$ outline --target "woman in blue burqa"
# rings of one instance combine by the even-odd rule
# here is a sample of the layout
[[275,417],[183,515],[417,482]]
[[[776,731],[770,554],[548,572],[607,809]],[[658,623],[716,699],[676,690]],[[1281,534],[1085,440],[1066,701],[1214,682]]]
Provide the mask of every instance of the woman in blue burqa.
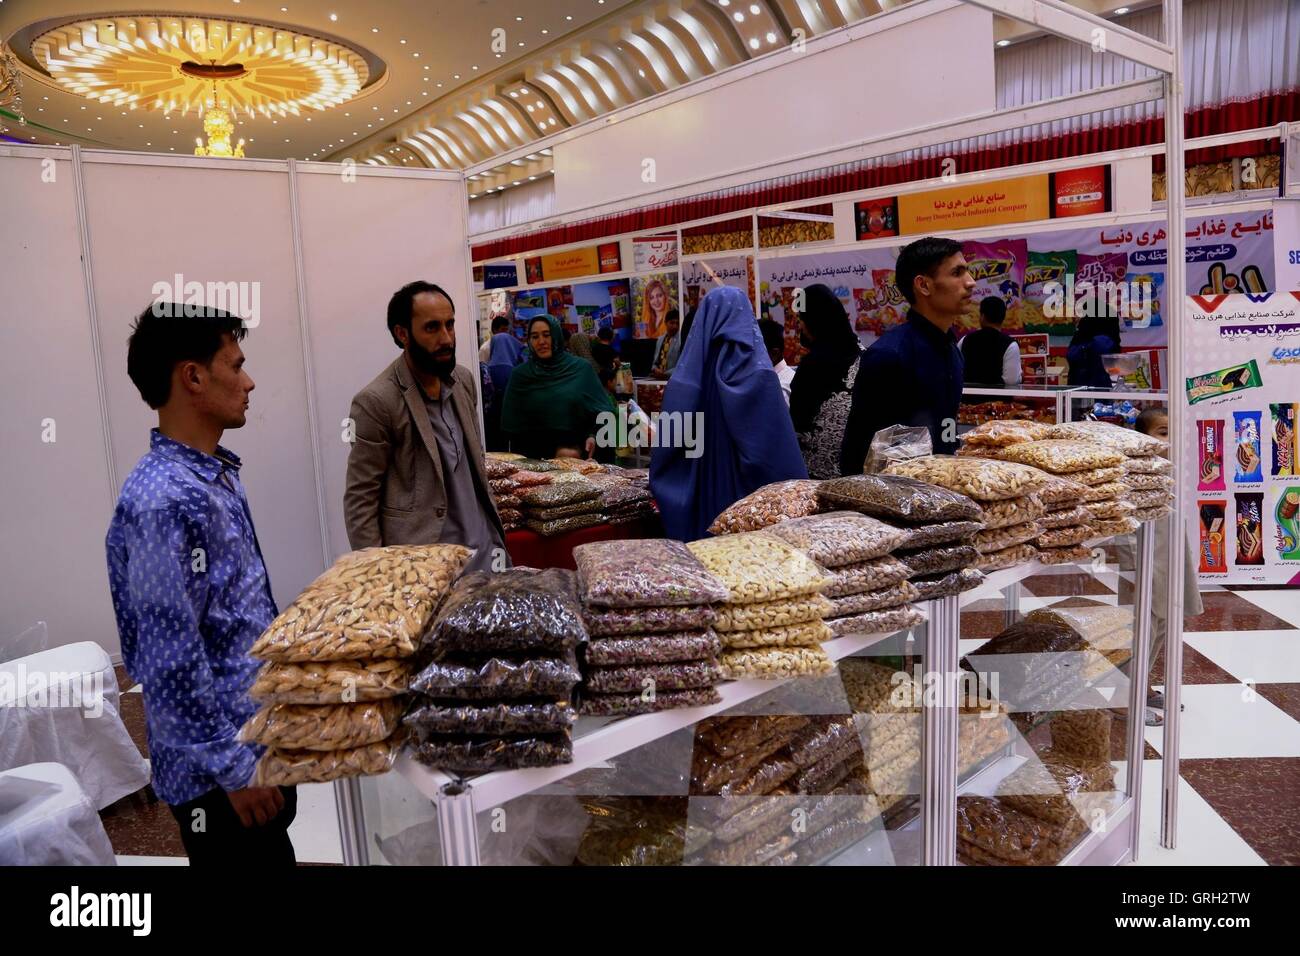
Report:
[[[662,445],[651,452],[650,485],[661,512],[667,537],[685,541],[702,538],[716,516],[736,501],[770,482],[808,477],[782,391],[763,342],[749,299],[741,289],[720,286],[704,296],[664,396],[657,440]],[[683,447],[686,417],[696,415],[693,448]],[[663,447],[665,436],[678,439]]]

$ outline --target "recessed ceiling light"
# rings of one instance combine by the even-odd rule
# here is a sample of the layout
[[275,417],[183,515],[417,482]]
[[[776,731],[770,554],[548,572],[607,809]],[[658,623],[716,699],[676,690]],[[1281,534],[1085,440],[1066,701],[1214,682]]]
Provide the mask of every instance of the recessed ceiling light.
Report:
[[473,65],[472,68],[472,69],[476,71],[480,68],[477,65]]
[[518,46],[522,47],[526,45],[524,41],[518,41]]
[[414,58],[418,58],[420,55],[419,51],[412,54]]
[[1117,15],[1124,15],[1130,12],[1130,8],[1125,6],[1117,8],[1114,12]]
[[531,104],[527,104],[526,108],[528,112],[534,112],[534,108]]
[[749,8],[751,14],[756,16],[760,14],[761,10],[757,4],[751,4]]
[[538,178],[534,175],[528,177],[529,181],[532,181]]
[[403,45],[407,43],[407,40],[403,38],[404,39],[400,39],[400,44],[404,44]]
[[549,30],[545,29],[541,30],[542,35],[547,35],[549,34]]
[[524,18],[524,17],[520,16],[516,16],[515,18],[517,22],[523,22]]
[[566,21],[570,21],[574,18],[570,15],[566,15],[565,17]]
[[456,79],[461,79],[460,74],[453,74],[453,78]]
[[375,27],[370,29],[372,33],[376,33],[380,32],[379,28]]
[[328,18],[332,21],[337,21],[338,19],[338,15],[334,13],[330,13]]
[[760,45],[759,39],[755,37],[748,40],[748,45],[753,49],[758,49]]
[[744,22],[745,16],[742,12],[737,11],[733,15],[734,19],[738,22]]
[[519,91],[510,91],[509,95],[513,98],[518,98],[519,93],[517,92]]
[[426,64],[423,68],[425,71],[430,70],[430,66]]
[[777,35],[773,32],[768,32],[766,35],[766,39],[769,44],[775,44],[777,41]]
[[1010,45],[1011,41],[1007,39],[1003,39],[998,41],[996,45],[999,47],[1005,47]]

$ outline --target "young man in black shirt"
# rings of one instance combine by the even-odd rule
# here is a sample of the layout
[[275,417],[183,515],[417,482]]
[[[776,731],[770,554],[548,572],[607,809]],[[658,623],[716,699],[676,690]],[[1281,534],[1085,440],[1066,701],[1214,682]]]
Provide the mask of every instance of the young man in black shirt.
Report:
[[1022,380],[1019,346],[1013,338],[1001,330],[1006,314],[1006,305],[1002,297],[990,295],[980,301],[980,329],[963,337],[959,343],[964,362],[964,380],[969,385],[998,385],[1009,387],[1019,384]]

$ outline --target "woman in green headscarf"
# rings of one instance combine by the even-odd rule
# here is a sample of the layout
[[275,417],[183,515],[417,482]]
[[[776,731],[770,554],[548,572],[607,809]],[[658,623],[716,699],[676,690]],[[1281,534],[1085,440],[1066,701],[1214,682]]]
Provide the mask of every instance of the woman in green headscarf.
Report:
[[615,411],[610,395],[602,386],[591,365],[566,351],[560,321],[553,316],[539,316],[528,322],[529,360],[512,371],[507,388],[501,413],[501,428],[509,437],[512,450],[533,458],[551,458],[563,451],[576,452],[582,457],[592,457],[598,413]]

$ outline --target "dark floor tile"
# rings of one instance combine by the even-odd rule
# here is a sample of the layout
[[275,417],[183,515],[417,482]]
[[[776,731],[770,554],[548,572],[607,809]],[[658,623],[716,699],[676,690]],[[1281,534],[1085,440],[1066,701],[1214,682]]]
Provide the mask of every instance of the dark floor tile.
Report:
[[1080,595],[1112,595],[1114,591],[1091,575],[1082,573],[1065,573],[1067,574],[1034,575],[1027,578],[1021,584],[1030,593],[1039,597],[1068,597]]
[[1300,683],[1262,683],[1257,685],[1255,689],[1257,694],[1275,705],[1294,719],[1300,722]]
[[1006,626],[1006,616],[1003,610],[989,610],[973,611],[963,610],[960,619],[960,638],[965,639],[982,639],[991,638],[1000,633]]
[[1103,602],[1090,598],[1076,596],[1057,601],[1053,600],[1050,606],[1054,608],[1056,607],[1065,608],[1091,607],[1108,606]]
[[115,854],[122,855],[167,856],[186,856],[178,826],[167,805],[153,797],[151,791],[146,789],[116,802],[99,813]]
[[147,745],[144,704],[143,694],[137,693],[125,693],[120,696],[120,711],[123,722],[131,738],[143,756],[147,759],[149,755]]
[[1181,760],[1181,775],[1248,844],[1270,865],[1300,865],[1300,842],[1295,838],[1300,831],[1300,758],[1226,758]]
[[[1113,718],[1111,728],[1111,760],[1128,760],[1128,723],[1127,710],[1112,710]],[[1148,742],[1144,740],[1143,745],[1143,759],[1160,759],[1160,753]],[[1146,720],[1144,711],[1142,720]]]
[[1185,631],[1274,630],[1293,630],[1295,626],[1261,608],[1257,605],[1231,592],[1203,592],[1202,597],[1205,610],[1200,616],[1185,618]]
[[120,691],[124,692],[134,685],[127,673],[125,668],[121,663],[114,665],[114,673]]
[[[1183,684],[1208,684],[1237,683],[1238,679],[1192,647],[1184,643],[1183,648]],[[1152,669],[1150,683],[1155,685],[1164,683],[1164,674],[1165,656],[1163,652]]]

